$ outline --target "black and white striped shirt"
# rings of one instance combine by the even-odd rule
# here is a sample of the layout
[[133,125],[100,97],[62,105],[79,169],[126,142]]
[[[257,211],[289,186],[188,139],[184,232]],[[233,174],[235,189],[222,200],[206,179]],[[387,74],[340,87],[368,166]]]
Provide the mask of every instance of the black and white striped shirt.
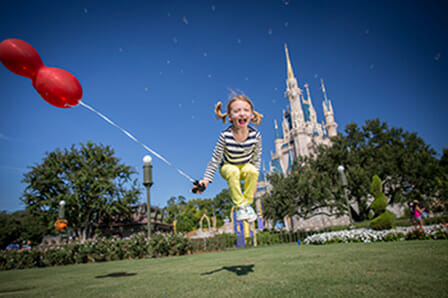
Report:
[[249,127],[249,134],[247,139],[243,142],[236,141],[232,133],[231,126],[221,132],[217,144],[216,144],[210,161],[205,171],[204,178],[212,182],[217,169],[224,164],[230,164],[239,165],[249,163],[253,164],[258,171],[260,170],[262,147],[262,141],[260,132],[256,129],[250,126]]

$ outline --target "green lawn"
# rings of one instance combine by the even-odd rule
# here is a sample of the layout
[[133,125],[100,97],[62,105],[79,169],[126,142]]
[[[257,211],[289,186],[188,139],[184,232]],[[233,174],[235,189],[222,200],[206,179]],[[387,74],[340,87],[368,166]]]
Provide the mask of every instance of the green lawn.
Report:
[[189,256],[136,260],[7,271],[0,272],[0,296],[25,297],[178,297],[249,297],[253,296],[264,297],[320,296],[337,297],[350,296],[385,297],[448,297],[448,241],[442,240],[435,241],[428,240],[362,244],[336,244],[320,246],[299,246],[295,244],[288,244],[265,247],[233,250],[226,252],[201,254]]

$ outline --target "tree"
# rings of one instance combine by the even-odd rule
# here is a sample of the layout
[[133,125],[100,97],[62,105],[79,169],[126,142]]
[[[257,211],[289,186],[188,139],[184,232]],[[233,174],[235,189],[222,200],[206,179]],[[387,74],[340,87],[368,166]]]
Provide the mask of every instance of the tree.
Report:
[[346,205],[342,199],[342,193],[337,183],[335,169],[327,171],[323,171],[319,169],[319,164],[312,158],[298,158],[294,163],[288,176],[284,177],[278,174],[271,175],[268,177],[272,187],[271,191],[263,196],[263,204],[265,217],[275,220],[280,219],[288,215],[292,217],[297,214],[301,217],[306,219],[314,216],[323,214],[328,215],[343,215],[346,209]]
[[265,212],[267,216],[279,216],[289,215],[295,209],[299,216],[306,217],[322,211],[324,207],[329,207],[329,211],[337,215],[344,215],[345,205],[337,176],[337,167],[341,165],[345,166],[348,183],[347,188],[350,202],[358,207],[350,210],[355,221],[367,220],[370,207],[368,202],[371,177],[376,174],[383,178],[383,192],[389,200],[389,204],[404,203],[415,200],[422,200],[432,197],[437,191],[437,180],[433,178],[439,173],[439,162],[436,157],[436,152],[415,133],[409,133],[400,128],[389,128],[387,124],[377,119],[369,120],[361,127],[354,123],[348,124],[344,130],[345,135],[341,134],[332,138],[332,146],[318,146],[316,156],[298,159],[290,174],[285,177],[270,177],[273,188],[264,200]]
[[224,219],[227,217],[231,218],[230,217],[231,210],[234,204],[231,198],[230,193],[228,189],[224,189],[218,194],[217,194],[213,200],[212,204],[217,220],[217,226],[222,226],[224,223]]
[[448,202],[447,204],[448,198],[448,148],[443,148],[443,153],[441,158],[439,162],[440,171],[436,178],[437,188],[437,196],[433,197],[431,204],[426,204],[432,207],[434,212],[441,212],[448,213]]
[[400,128],[391,128],[385,123],[378,119],[368,120],[361,128],[352,123],[346,126],[345,130],[346,136],[340,135],[333,138],[333,146],[322,148],[316,162],[321,163],[324,169],[336,168],[340,164],[344,165],[348,178],[348,188],[351,200],[357,203],[359,212],[355,213],[357,220],[365,220],[369,210],[367,199],[369,193],[370,177],[376,174],[383,179],[383,192],[389,200],[389,204],[404,203],[415,200],[421,200],[426,197],[430,197],[434,194],[436,187],[435,177],[438,171],[438,162],[435,151],[414,133],[407,132]]
[[46,231],[46,227],[40,224],[39,223],[34,216],[33,216],[26,210],[20,210],[12,213],[8,213],[5,211],[0,211],[0,249],[4,249],[8,244],[15,240],[18,243],[25,242],[29,240],[34,245],[41,243],[42,238]]
[[86,144],[79,144],[81,148],[77,149],[73,144],[70,149],[56,150],[46,154],[42,162],[31,167],[31,171],[25,174],[23,181],[28,184],[21,200],[26,204],[28,212],[38,217],[40,221],[47,226],[48,231],[53,230],[53,225],[58,215],[59,202],[65,199],[65,218],[78,237],[84,240],[91,236],[94,224],[111,224],[114,216],[118,214],[122,216],[130,216],[132,210],[131,205],[137,202],[140,190],[137,186],[137,180],[130,180],[135,171],[131,167],[121,163],[119,159],[114,156],[114,150],[107,146],[87,142]]
[[13,216],[5,211],[0,211],[0,249],[5,249],[8,244],[15,240],[18,240],[20,237],[20,233],[19,228],[16,221],[15,221]]
[[285,177],[280,173],[275,173],[268,176],[269,181],[272,186],[271,192],[267,193],[262,197],[264,218],[275,220],[281,219],[288,215],[297,213],[297,204],[294,199],[297,195],[297,189],[294,185],[296,181],[291,176]]
[[199,211],[195,205],[197,203],[191,200],[187,202],[184,196],[180,196],[176,197],[172,197],[167,201],[167,205],[166,210],[168,215],[167,220],[168,223],[173,223],[176,219],[176,228],[178,232],[188,232],[194,230],[199,224],[199,220],[202,215],[199,215]]
[[167,201],[166,211],[168,223],[172,223],[176,218],[177,222],[177,231],[182,232],[188,232],[198,228],[199,226],[199,222],[204,213],[205,213],[210,217],[214,215],[216,216],[218,227],[223,225],[225,217],[229,216],[233,204],[228,189],[224,189],[212,199],[208,198],[202,199],[198,198],[187,201],[184,196],[172,197]]
[[186,198],[183,196],[178,196],[177,198],[173,196],[167,201],[166,212],[167,213],[166,222],[171,224],[179,217],[181,213],[184,209],[186,204]]

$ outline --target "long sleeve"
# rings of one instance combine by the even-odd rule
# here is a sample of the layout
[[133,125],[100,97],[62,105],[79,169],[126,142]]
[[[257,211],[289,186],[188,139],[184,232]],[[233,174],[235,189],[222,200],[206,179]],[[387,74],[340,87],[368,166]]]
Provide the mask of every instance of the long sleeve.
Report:
[[224,153],[225,143],[225,139],[223,133],[221,133],[219,138],[215,146],[212,156],[211,160],[209,162],[204,175],[204,179],[206,179],[212,182],[217,169],[221,164],[223,159]]
[[262,138],[260,133],[258,132],[256,139],[257,141],[255,145],[254,154],[251,162],[256,168],[259,173],[260,171],[261,163],[262,145]]

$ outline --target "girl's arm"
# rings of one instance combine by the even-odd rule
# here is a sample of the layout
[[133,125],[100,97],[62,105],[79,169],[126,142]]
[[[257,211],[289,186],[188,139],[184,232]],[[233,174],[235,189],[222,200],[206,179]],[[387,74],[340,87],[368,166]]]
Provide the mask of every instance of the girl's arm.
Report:
[[208,164],[204,174],[204,178],[200,181],[200,184],[204,184],[205,188],[209,185],[208,184],[212,182],[217,169],[221,164],[223,158],[225,145],[225,141],[223,133],[221,133],[219,138],[216,144],[213,152],[212,157]]
[[260,171],[261,163],[262,145],[262,138],[260,133],[258,131],[257,138],[256,136],[257,141],[255,145],[253,158],[252,159],[251,163],[254,165],[258,172]]

